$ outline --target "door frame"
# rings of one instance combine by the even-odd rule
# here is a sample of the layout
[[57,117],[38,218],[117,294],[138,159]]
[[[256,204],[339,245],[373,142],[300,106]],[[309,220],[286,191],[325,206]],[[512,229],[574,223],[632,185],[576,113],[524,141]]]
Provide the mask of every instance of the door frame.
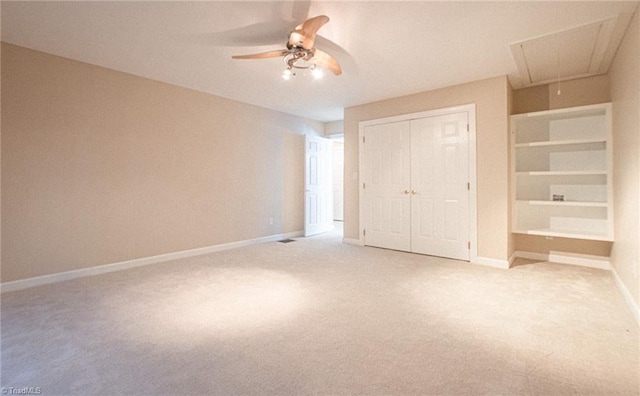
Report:
[[476,140],[476,103],[469,104],[412,113],[369,120],[359,122],[358,148],[359,156],[358,172],[359,192],[359,231],[358,244],[364,246],[363,224],[366,224],[366,212],[364,209],[364,197],[363,188],[364,178],[363,174],[364,164],[364,153],[363,140],[365,127],[375,125],[384,124],[450,114],[464,112],[468,113],[469,126],[468,145],[469,150],[468,157],[469,161],[468,178],[470,185],[469,208],[469,239],[471,244],[470,253],[470,262],[476,262],[478,253],[477,244],[477,181]]

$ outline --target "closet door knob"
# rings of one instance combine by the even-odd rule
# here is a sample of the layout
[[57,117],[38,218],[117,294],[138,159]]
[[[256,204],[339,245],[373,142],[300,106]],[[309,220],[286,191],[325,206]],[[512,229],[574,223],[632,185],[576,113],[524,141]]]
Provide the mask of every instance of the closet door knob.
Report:
[[411,192],[407,189],[402,192],[406,195],[410,193]]
[[416,191],[415,189],[410,192],[414,195],[418,194],[417,193],[417,189]]

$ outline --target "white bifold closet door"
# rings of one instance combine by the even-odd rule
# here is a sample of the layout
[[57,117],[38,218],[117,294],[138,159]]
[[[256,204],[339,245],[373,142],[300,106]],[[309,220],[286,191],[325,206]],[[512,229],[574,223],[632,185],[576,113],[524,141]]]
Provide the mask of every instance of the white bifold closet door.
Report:
[[365,245],[380,247],[464,260],[469,260],[469,197],[468,112],[461,112],[404,121],[367,126],[364,131],[364,167],[365,183],[363,188],[365,211]]
[[365,197],[364,204],[367,217],[365,221],[365,245],[407,251],[411,251],[411,225],[410,178],[411,163],[410,159],[411,147],[411,130],[409,121],[369,126],[365,128],[365,153],[363,174],[365,182],[362,190]]

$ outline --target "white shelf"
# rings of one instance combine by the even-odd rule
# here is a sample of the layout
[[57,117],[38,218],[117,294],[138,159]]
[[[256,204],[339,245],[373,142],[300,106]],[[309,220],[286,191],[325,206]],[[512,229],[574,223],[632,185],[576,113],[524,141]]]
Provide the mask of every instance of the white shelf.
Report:
[[[517,115],[511,116],[512,134],[512,232],[533,235],[607,241],[613,241],[613,223],[611,161],[611,104],[601,104],[588,106]],[[556,195],[564,196],[564,201],[555,201],[551,198]]]
[[609,205],[605,202],[595,202],[573,201],[555,201],[533,200],[518,200],[517,202],[521,203],[525,203],[531,205],[557,206],[564,206],[587,207],[594,207],[605,208]]
[[582,145],[591,144],[604,144],[607,142],[605,140],[597,139],[572,139],[574,140],[542,141],[538,141],[526,143],[519,143],[514,146],[517,148],[541,147],[556,146]]
[[539,118],[549,120],[564,120],[574,118],[580,118],[592,116],[602,115],[606,114],[607,110],[605,106],[609,103],[602,104],[591,105],[569,108],[557,109],[513,115],[511,119],[525,119],[527,118],[532,119]]
[[607,171],[601,171],[538,171],[520,172],[516,172],[516,176],[582,176],[603,175],[607,175]]
[[559,229],[533,229],[519,230],[515,229],[517,230],[513,230],[514,233],[532,235],[556,237],[568,238],[577,239],[594,240],[603,241],[613,241],[613,238],[607,235],[602,233],[588,232],[581,230]]

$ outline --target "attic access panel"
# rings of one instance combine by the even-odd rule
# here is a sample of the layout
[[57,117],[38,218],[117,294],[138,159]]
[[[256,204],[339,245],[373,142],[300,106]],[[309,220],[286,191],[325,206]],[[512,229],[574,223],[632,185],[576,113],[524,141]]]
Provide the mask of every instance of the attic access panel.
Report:
[[620,15],[616,17],[539,37],[511,44],[511,50],[520,74],[520,85],[516,87],[531,86],[566,80],[603,74],[607,72],[630,20],[630,15]]

